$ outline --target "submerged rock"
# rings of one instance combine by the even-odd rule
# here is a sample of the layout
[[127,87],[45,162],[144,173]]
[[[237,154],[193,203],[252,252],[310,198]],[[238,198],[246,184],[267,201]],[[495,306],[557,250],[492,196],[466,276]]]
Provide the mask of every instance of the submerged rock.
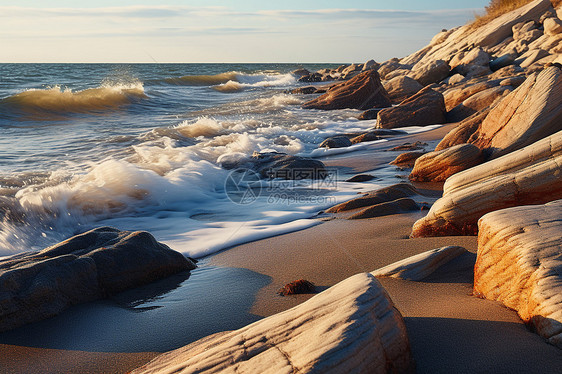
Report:
[[346,180],[346,182],[349,182],[358,183],[370,181],[377,178],[375,176],[368,174],[358,174]]
[[305,157],[289,155],[281,153],[271,152],[265,153],[255,153],[251,159],[230,166],[229,168],[245,168],[254,170],[263,178],[278,178],[291,180],[310,179],[323,179],[326,175],[326,170],[325,166],[321,161]]
[[380,107],[382,108],[391,106],[391,102],[385,90],[380,81],[380,78],[376,70],[366,70],[348,81],[340,83],[331,87],[328,92],[321,96],[303,104],[303,108],[308,109],[319,109],[324,110],[343,109],[347,108],[364,110],[375,107]]
[[411,126],[420,126],[446,123],[445,112],[446,114],[444,99],[442,94],[429,88],[425,88],[402,102],[399,106],[382,110],[377,114],[377,128],[383,128],[390,129]]
[[352,145],[352,143],[348,137],[344,136],[333,136],[335,137],[330,137],[324,140],[319,146],[319,148],[339,148],[348,147]]
[[91,301],[154,281],[182,271],[189,271],[196,267],[192,261],[163,244],[156,241],[152,235],[146,232],[121,231],[110,227],[101,227],[73,237],[41,251],[25,253],[0,260],[0,331],[6,330],[54,316],[72,305]]
[[562,199],[543,205],[521,206],[488,213],[479,220],[478,251],[474,274],[474,295],[501,302],[509,308],[516,310],[522,320],[533,326],[534,330],[552,344],[562,349],[562,272]]
[[368,273],[362,273],[349,278],[293,308],[264,319],[238,330],[214,335],[157,357],[149,363],[133,372],[133,374],[163,372],[186,373],[203,373],[241,372],[252,373],[347,373],[404,373],[414,371],[406,329],[402,317],[376,278]]

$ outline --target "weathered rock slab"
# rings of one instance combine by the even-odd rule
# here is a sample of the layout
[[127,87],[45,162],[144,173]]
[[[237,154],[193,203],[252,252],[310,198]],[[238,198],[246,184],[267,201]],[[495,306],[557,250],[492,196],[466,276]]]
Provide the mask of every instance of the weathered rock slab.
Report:
[[562,131],[555,134],[522,149],[456,174],[447,179],[444,185],[443,197],[435,202],[426,216],[415,223],[411,235],[415,237],[450,235],[474,235],[477,230],[477,221],[485,214],[493,211],[521,205],[540,204],[562,198]]
[[409,176],[410,181],[423,182],[442,182],[454,174],[480,164],[484,159],[481,150],[477,147],[471,144],[460,144],[446,149],[427,153],[416,160],[412,171]]
[[406,330],[402,317],[376,278],[368,273],[362,273],[349,278],[293,308],[264,319],[238,330],[208,337],[184,347],[159,356],[133,373],[220,373],[225,372],[248,373],[401,373],[412,372],[413,367]]
[[446,246],[421,253],[396,262],[371,272],[371,274],[377,277],[390,277],[414,281],[420,281],[432,274],[440,267],[446,264],[457,257],[468,252],[465,248],[458,246]]
[[521,206],[488,213],[479,220],[478,248],[474,282],[474,295],[499,301],[510,308],[514,309],[525,322],[531,324],[536,332],[552,344],[562,349],[562,199],[543,205]]
[[178,272],[195,269],[195,264],[181,254],[158,242],[148,232],[138,232],[122,231],[109,227],[101,227],[73,237],[58,244],[37,252],[29,252],[7,258],[0,261],[0,331],[6,330],[54,316],[70,306],[98,299],[169,276]]

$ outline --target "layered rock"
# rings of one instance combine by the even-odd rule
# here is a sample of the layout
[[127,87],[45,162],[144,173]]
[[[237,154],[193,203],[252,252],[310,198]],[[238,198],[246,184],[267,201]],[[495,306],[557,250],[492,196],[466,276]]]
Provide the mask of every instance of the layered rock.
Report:
[[420,281],[432,274],[439,268],[459,256],[468,252],[465,248],[457,246],[448,246],[435,249],[418,254],[396,262],[371,272],[371,274],[377,277],[390,277],[414,281]]
[[411,372],[413,367],[406,330],[402,317],[376,278],[366,272],[347,279],[291,309],[261,320],[239,330],[215,335],[159,356],[146,365],[134,371],[134,374],[164,372],[185,373],[217,373],[228,372],[261,373],[341,373],[345,372],[364,373],[394,373]]
[[455,128],[448,132],[442,140],[438,144],[435,149],[437,151],[445,149],[459,144],[468,143],[470,138],[478,129],[482,122],[490,112],[491,108],[486,108],[474,114],[460,122]]
[[479,220],[478,250],[474,276],[474,295],[501,302],[508,307],[515,310],[525,322],[531,324],[535,331],[553,345],[562,349],[562,265],[562,199],[543,205],[521,206],[488,213]]
[[477,93],[471,96],[458,105],[451,109],[447,114],[448,122],[457,122],[467,118],[480,111],[493,106],[505,95],[513,90],[513,88],[509,86],[502,86],[500,83],[500,86],[492,87]]
[[410,181],[423,182],[442,182],[454,174],[480,164],[484,159],[481,150],[477,147],[471,144],[460,144],[455,146],[441,150],[427,153],[416,160],[412,171],[409,176]]
[[532,74],[524,83],[498,103],[483,121],[478,130],[468,141],[482,149],[486,149],[492,157],[497,157],[533,143],[562,129],[562,71],[556,67],[550,67],[538,74]]
[[405,100],[398,106],[391,108],[384,109],[378,112],[376,128],[384,128],[388,129],[412,126],[420,126],[436,124],[441,124],[446,122],[445,113],[445,104],[442,94],[430,88],[426,88]]
[[375,107],[383,108],[391,106],[391,101],[380,81],[380,77],[376,70],[366,70],[348,81],[340,83],[331,87],[328,92],[302,105],[304,109],[319,109],[324,110],[343,109],[347,108],[364,110]]
[[562,136],[562,131],[522,149],[456,174],[447,179],[444,185],[443,197],[435,202],[426,216],[415,223],[412,232],[412,237],[474,234],[477,229],[476,223],[484,214],[497,210],[520,205],[539,204],[562,198]]
[[138,232],[122,231],[108,227],[101,227],[73,237],[58,244],[37,252],[28,252],[0,260],[0,332],[25,324],[54,316],[72,305],[91,301],[157,280],[181,271],[188,271],[195,268],[195,264],[181,254],[158,242],[148,232]]
[[402,166],[413,167],[415,162],[419,157],[420,157],[427,153],[423,151],[413,151],[409,152],[403,153],[398,156],[392,161],[389,163],[392,165]]

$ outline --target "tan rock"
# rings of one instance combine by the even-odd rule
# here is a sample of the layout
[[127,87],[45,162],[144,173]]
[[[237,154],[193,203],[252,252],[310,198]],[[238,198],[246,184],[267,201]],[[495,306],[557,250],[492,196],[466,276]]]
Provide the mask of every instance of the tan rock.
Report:
[[425,88],[414,95],[403,101],[397,106],[379,111],[377,115],[377,122],[376,127],[388,129],[411,126],[420,126],[445,123],[445,104],[442,94],[429,88]]
[[529,21],[527,22],[521,22],[513,26],[512,29],[513,36],[515,40],[521,39],[522,36],[526,34],[526,33],[536,29],[536,25],[534,21]]
[[515,63],[520,65],[520,66],[524,68],[528,67],[537,61],[549,55],[550,54],[546,51],[541,49],[538,49],[534,50],[530,50],[525,53],[515,60]]
[[562,199],[543,205],[522,206],[496,211],[485,215],[479,221],[478,249],[474,282],[474,295],[501,302],[508,307],[517,311],[522,320],[532,325],[534,330],[552,344],[562,349]]
[[448,112],[447,115],[448,122],[458,122],[488,107],[494,106],[497,101],[502,99],[507,93],[512,91],[513,87],[503,86],[499,86],[493,87],[477,93],[471,96],[455,107]]
[[478,129],[481,123],[488,114],[492,108],[485,108],[479,112],[474,114],[462,121],[442,139],[435,149],[437,151],[441,150],[460,144],[467,143],[470,138]]
[[487,67],[491,59],[489,54],[485,52],[482,48],[477,47],[472,49],[467,53],[464,56],[455,66],[452,61],[450,66],[456,70],[459,73],[465,76],[469,74],[471,70],[476,66]]
[[405,76],[398,76],[384,83],[383,85],[393,103],[399,103],[411,96],[415,94],[423,88],[423,86],[415,80],[409,77]]
[[413,167],[414,164],[417,159],[423,155],[427,153],[428,152],[420,151],[413,151],[409,152],[403,153],[398,156],[391,162],[388,164],[400,166]]
[[435,249],[418,254],[396,262],[371,272],[371,274],[377,277],[389,277],[414,281],[420,281],[432,274],[439,268],[459,256],[468,252],[465,248],[458,246],[448,246]]
[[380,81],[379,75],[376,70],[367,70],[348,81],[340,83],[331,87],[328,92],[314,99],[303,104],[302,108],[309,109],[315,109],[328,110],[350,108],[363,110],[375,107],[383,108],[391,106],[391,102],[385,90]]
[[349,278],[293,308],[254,323],[241,329],[208,337],[184,347],[161,355],[142,367],[135,370],[134,374],[147,373],[263,373],[404,373],[414,371],[405,325],[402,317],[376,278],[366,272]]
[[423,86],[439,82],[446,78],[449,74],[451,69],[447,62],[440,60],[436,60],[426,64],[417,64],[413,67],[411,72],[409,76],[419,82]]
[[459,87],[454,87],[447,90],[443,93],[445,104],[447,111],[451,110],[473,95],[474,95],[480,92],[499,85],[499,80],[498,82],[492,81],[485,81],[487,82],[474,83],[470,83],[464,84]]
[[557,18],[549,18],[544,21],[544,33],[547,35],[552,35],[550,36],[556,35],[562,33],[562,20],[561,20]]
[[387,74],[385,77],[386,81],[391,80],[396,77],[399,77],[408,75],[411,71],[410,69],[397,69]]
[[475,223],[485,214],[493,211],[515,206],[529,204],[540,204],[562,198],[562,171],[560,167],[562,163],[562,130],[527,147],[464,171],[458,173],[448,178],[444,185],[443,197],[435,202],[426,216],[415,223],[412,232],[413,237],[474,234],[477,228]]
[[415,162],[414,167],[409,176],[410,181],[423,182],[440,182],[444,181],[449,177],[454,174],[472,167],[479,164],[483,161],[483,156],[481,150],[477,147],[471,144],[460,144],[438,151],[430,152],[418,158]]
[[535,142],[562,129],[562,71],[556,67],[548,67],[539,74],[535,73],[528,77],[526,81],[497,104],[483,121],[479,129],[469,141],[482,149],[486,149],[494,158]]
[[469,25],[461,27],[449,34],[445,40],[438,44],[425,47],[421,50],[401,60],[411,64],[426,64],[433,61],[440,60],[448,61],[459,51],[474,46],[485,48],[491,48],[501,43],[508,38],[512,36],[512,27],[519,22],[538,21],[543,14],[551,8],[551,4],[549,0],[535,0],[528,4],[513,11],[504,14],[498,17],[487,24],[477,28],[473,28]]

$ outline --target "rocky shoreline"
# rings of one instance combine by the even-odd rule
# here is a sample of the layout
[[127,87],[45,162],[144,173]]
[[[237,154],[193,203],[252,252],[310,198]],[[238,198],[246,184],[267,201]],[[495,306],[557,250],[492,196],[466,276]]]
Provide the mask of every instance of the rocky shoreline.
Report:
[[[411,212],[428,211],[412,225],[411,238],[451,236],[449,245],[415,255],[377,269],[370,269],[347,279],[287,311],[272,315],[241,329],[214,335],[157,357],[134,373],[243,371],[248,372],[415,372],[408,331],[401,313],[376,277],[422,281],[470,251],[455,243],[454,236],[479,236],[473,284],[473,296],[498,301],[517,312],[521,319],[549,343],[562,349],[562,304],[559,299],[562,240],[562,166],[562,7],[554,8],[549,0],[536,0],[475,29],[469,25],[438,33],[428,46],[404,58],[378,63],[373,61],[314,72],[296,71],[300,82],[319,82],[323,84],[296,89],[294,95],[321,94],[302,105],[307,110],[329,110],[347,108],[365,110],[360,119],[377,119],[376,128],[361,134],[343,134],[327,139],[319,147],[338,148],[400,134],[399,127],[454,124],[432,152],[416,150],[416,143],[404,146],[407,151],[392,162],[409,173],[410,183],[401,183],[363,195],[328,209],[324,216],[336,220],[363,220]],[[39,252],[16,256],[0,261],[0,330],[7,330],[57,314],[72,305],[90,301],[179,272],[194,270],[195,263],[154,240],[150,234],[125,232],[101,227]],[[322,171],[326,166],[320,161],[279,154],[256,154],[241,163],[266,177],[297,179],[291,171],[303,165]],[[444,183],[442,196],[438,198],[424,190],[424,183]],[[358,175],[357,183],[371,176]],[[265,174],[273,168],[274,175]]]

